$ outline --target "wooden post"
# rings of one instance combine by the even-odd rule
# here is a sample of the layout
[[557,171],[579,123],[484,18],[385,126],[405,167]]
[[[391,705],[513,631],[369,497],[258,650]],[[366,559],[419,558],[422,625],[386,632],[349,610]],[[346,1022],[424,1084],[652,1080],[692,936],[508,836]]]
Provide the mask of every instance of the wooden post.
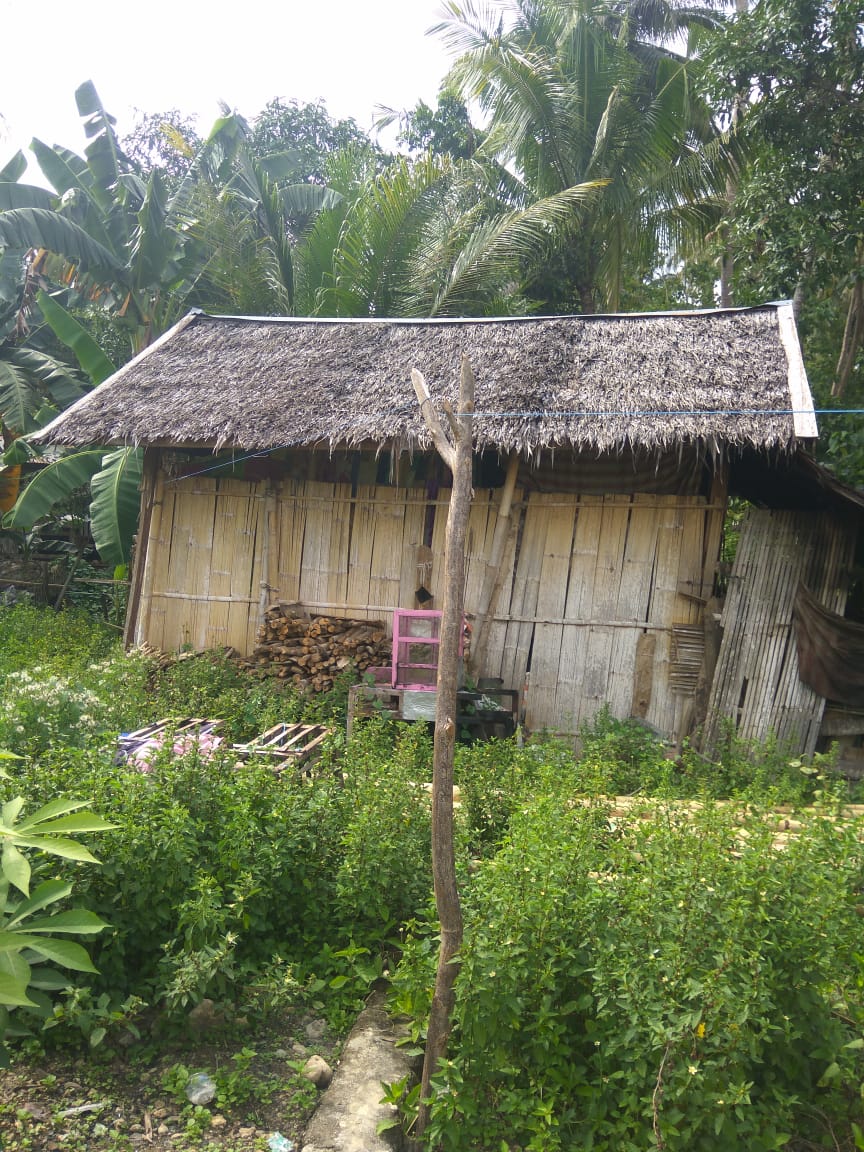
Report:
[[454,475],[445,538],[445,574],[438,662],[436,715],[434,741],[432,803],[432,861],[436,907],[441,929],[441,941],[428,1029],[421,1085],[421,1100],[416,1129],[417,1137],[421,1137],[429,1120],[430,1079],[446,1052],[455,1000],[454,986],[459,969],[455,958],[462,943],[462,917],[456,877],[453,825],[453,769],[456,727],[460,640],[464,613],[465,545],[472,494],[473,419],[475,379],[468,358],[463,355],[461,364],[459,409],[455,416],[448,405],[444,405],[452,433],[452,444],[446,437],[433,406],[423,375],[415,369],[411,376],[425,422],[437,450]]

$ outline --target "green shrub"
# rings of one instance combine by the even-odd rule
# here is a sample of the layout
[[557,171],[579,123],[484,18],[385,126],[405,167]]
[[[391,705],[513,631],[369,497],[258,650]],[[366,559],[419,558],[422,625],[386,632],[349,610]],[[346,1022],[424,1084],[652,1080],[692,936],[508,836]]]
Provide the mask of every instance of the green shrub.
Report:
[[392,725],[374,720],[361,725],[346,752],[344,763],[345,822],[340,841],[341,854],[336,880],[338,921],[366,940],[382,940],[426,903],[431,887],[431,809],[429,792],[421,785],[431,779],[432,744],[426,724]]
[[28,670],[38,665],[57,675],[75,678],[91,663],[119,650],[116,632],[82,612],[70,609],[59,612],[29,604],[20,603],[10,606],[0,605],[0,681],[10,672]]
[[498,856],[484,864],[465,893],[466,929],[451,1058],[437,1077],[430,1141],[452,1151],[591,1148],[601,1152],[629,1152],[646,1148],[763,1152],[784,1146],[793,1135],[819,1142],[828,1124],[852,1148],[851,1122],[860,1118],[864,1027],[864,958],[861,953],[862,832],[819,813],[805,818],[805,829],[782,850],[772,847],[773,828],[758,813],[731,806],[660,810],[644,821],[613,818],[608,807],[545,794],[512,816],[509,838]]

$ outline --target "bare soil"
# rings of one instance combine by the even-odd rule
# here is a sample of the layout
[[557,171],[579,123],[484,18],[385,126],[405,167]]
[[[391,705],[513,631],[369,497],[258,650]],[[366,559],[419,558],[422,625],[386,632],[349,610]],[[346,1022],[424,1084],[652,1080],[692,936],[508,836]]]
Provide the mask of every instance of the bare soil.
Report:
[[[0,1149],[4,1152],[117,1152],[168,1152],[265,1152],[276,1132],[292,1142],[296,1152],[302,1147],[304,1129],[317,1103],[319,1092],[301,1072],[305,1061],[315,1053],[334,1066],[343,1038],[332,1033],[321,1020],[288,1016],[254,1033],[201,1037],[193,1042],[157,1049],[145,1042],[114,1051],[97,1049],[91,1053],[62,1052],[15,1059],[11,1067],[0,1072]],[[205,1107],[192,1105],[183,1091],[190,1073],[207,1071],[219,1087],[217,1098]]]

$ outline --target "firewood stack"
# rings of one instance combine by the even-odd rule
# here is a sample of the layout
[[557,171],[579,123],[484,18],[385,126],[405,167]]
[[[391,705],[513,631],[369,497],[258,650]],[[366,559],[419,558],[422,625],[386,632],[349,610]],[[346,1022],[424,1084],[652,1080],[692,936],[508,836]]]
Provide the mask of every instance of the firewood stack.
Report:
[[370,667],[388,665],[391,658],[391,647],[383,623],[329,616],[309,616],[299,603],[280,601],[268,608],[257,636],[257,644],[250,657],[239,661],[240,665],[260,674],[286,679],[298,686],[307,686],[316,692],[329,690],[337,676],[351,664],[361,673]]

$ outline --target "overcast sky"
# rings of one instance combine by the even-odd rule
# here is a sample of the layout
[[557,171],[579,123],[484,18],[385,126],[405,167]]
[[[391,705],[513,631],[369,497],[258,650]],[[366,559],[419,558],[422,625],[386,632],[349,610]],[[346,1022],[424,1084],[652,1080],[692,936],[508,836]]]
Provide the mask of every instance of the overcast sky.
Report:
[[34,136],[81,151],[84,142],[73,94],[82,81],[92,79],[106,108],[117,117],[121,134],[132,126],[135,108],[152,113],[176,108],[199,117],[199,131],[206,131],[219,114],[220,99],[251,119],[274,96],[310,102],[322,97],[333,117],[353,116],[362,128],[370,129],[376,104],[397,108],[412,107],[420,97],[431,103],[449,63],[439,38],[424,34],[442,15],[441,0],[273,0],[237,0],[230,4],[216,0],[151,0],[137,5],[86,0],[0,0],[0,25],[3,29],[3,61],[0,65],[0,165]]

